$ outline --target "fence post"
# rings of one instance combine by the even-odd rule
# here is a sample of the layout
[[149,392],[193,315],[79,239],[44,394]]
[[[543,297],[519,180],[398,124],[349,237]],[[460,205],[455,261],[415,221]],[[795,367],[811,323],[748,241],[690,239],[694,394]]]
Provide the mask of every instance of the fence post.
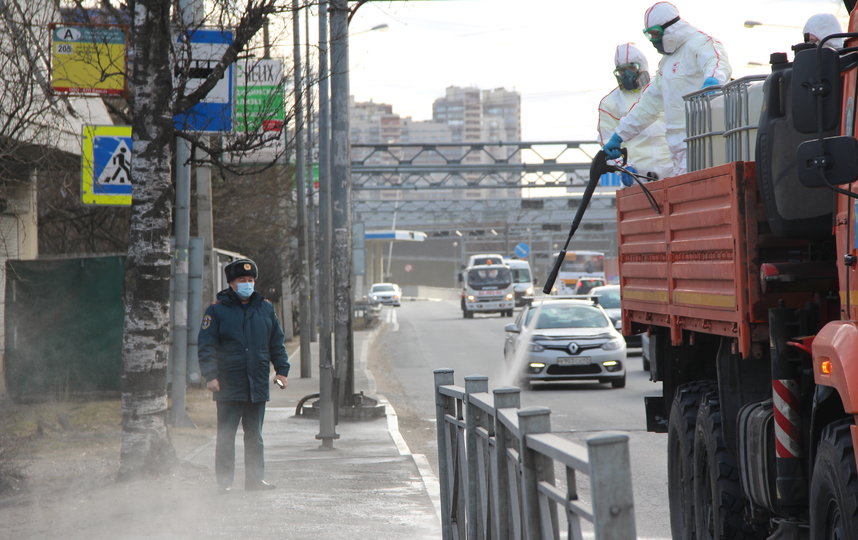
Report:
[[[525,538],[532,540],[543,538],[541,531],[538,485],[540,478],[553,481],[553,466],[550,462],[547,468],[545,461],[535,451],[528,449],[526,441],[528,434],[550,433],[550,409],[543,407],[529,407],[518,411],[521,450],[520,454],[522,471],[521,486],[522,504],[524,519]],[[554,529],[558,528],[555,510],[553,522]],[[554,539],[558,536],[555,532]]]
[[596,538],[627,539],[635,539],[635,525],[631,470],[628,443],[629,439],[628,435],[615,432],[605,432],[590,436],[587,440],[593,514]]
[[492,497],[494,505],[492,509],[495,530],[499,539],[507,539],[512,537],[510,518],[511,512],[518,512],[519,508],[510,508],[509,491],[506,486],[509,478],[507,451],[509,444],[509,435],[507,429],[500,420],[498,413],[499,409],[520,408],[520,389],[515,387],[503,387],[493,390],[494,402],[494,420],[495,444],[492,456],[493,480],[492,487],[494,492]]
[[446,406],[447,400],[440,392],[439,387],[454,384],[454,371],[448,368],[434,370],[435,399],[436,407],[436,430],[438,449],[440,494],[442,534],[443,540],[453,540],[450,495],[451,491],[450,474],[451,468],[455,465],[447,462],[449,439],[446,434],[445,417],[448,411]]
[[477,423],[477,416],[481,412],[470,403],[470,394],[488,392],[488,377],[479,375],[465,376],[465,409],[467,472],[467,489],[466,493],[467,509],[467,539],[477,539],[479,519],[478,512],[479,507],[477,499],[479,491],[477,487],[478,478],[477,439],[476,431]]

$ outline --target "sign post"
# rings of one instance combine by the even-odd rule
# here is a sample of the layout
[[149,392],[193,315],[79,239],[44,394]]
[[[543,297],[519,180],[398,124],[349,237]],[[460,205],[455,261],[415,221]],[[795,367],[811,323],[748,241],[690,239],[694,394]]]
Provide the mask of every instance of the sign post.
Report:
[[83,126],[82,161],[82,203],[90,205],[130,206],[132,198],[131,167],[132,126]]
[[51,42],[51,79],[53,92],[71,95],[123,95],[126,91],[126,33],[124,28],[119,26],[77,24],[73,25],[63,25],[51,24],[50,28]]
[[[232,111],[234,95],[233,78],[234,65],[230,64],[225,70],[224,76],[200,102],[174,117],[174,128],[179,131],[212,132],[227,132],[232,130]],[[191,59],[187,71],[188,79],[185,85],[185,96],[191,93],[201,86],[211,73],[233,41],[233,32],[228,30],[197,29],[189,33]]]
[[264,59],[246,59],[236,66],[235,127],[235,132],[274,131],[282,130],[285,120],[283,85],[283,65],[280,60]]

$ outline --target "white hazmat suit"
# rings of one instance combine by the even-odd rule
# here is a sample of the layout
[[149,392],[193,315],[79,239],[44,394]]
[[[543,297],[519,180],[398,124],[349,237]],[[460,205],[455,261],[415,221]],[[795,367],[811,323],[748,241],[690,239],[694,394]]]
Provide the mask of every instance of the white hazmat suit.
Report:
[[[816,43],[828,36],[833,34],[842,33],[842,29],[839,21],[833,14],[827,13],[820,13],[812,16],[808,19],[803,29],[803,33],[810,38],[809,42]],[[843,47],[844,42],[844,38],[834,38],[825,42],[825,46],[838,49]]]
[[663,112],[666,128],[666,138],[673,160],[672,176],[686,173],[686,133],[685,110],[683,96],[701,88],[706,80],[712,78],[722,85],[730,79],[731,69],[723,44],[682,20],[669,24],[673,20],[679,18],[678,9],[668,2],[657,2],[645,12],[645,24],[647,29],[660,25],[668,25],[659,44],[664,52],[657,72],[651,84],[644,91],[638,103],[620,121],[615,133],[625,142],[630,141],[641,133],[659,117],[659,113]]
[[[665,140],[665,126],[661,113],[658,118],[626,145],[628,152],[628,161],[640,174],[655,173],[660,179],[670,175],[672,168],[672,159]],[[627,90],[618,86],[602,99],[599,105],[599,116],[598,127],[600,144],[604,145],[615,131],[621,118],[627,114],[642,96],[643,89]],[[638,64],[640,72],[648,72],[648,62],[642,52],[632,43],[625,43],[616,48],[614,62],[616,67],[631,64]]]

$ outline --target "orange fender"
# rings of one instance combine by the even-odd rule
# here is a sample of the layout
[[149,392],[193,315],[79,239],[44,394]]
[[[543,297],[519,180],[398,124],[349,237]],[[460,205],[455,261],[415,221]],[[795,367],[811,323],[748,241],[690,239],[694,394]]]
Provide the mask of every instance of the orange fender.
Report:
[[814,380],[819,385],[833,387],[838,393],[847,414],[858,414],[858,324],[854,321],[832,321],[825,325],[814,339],[812,346]]

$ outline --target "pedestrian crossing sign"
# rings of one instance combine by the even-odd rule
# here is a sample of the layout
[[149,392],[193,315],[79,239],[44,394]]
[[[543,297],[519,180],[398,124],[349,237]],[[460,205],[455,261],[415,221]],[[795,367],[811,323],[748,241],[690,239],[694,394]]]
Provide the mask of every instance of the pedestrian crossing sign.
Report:
[[130,206],[132,199],[131,155],[132,143],[132,126],[83,126],[82,164],[82,203],[90,205]]

